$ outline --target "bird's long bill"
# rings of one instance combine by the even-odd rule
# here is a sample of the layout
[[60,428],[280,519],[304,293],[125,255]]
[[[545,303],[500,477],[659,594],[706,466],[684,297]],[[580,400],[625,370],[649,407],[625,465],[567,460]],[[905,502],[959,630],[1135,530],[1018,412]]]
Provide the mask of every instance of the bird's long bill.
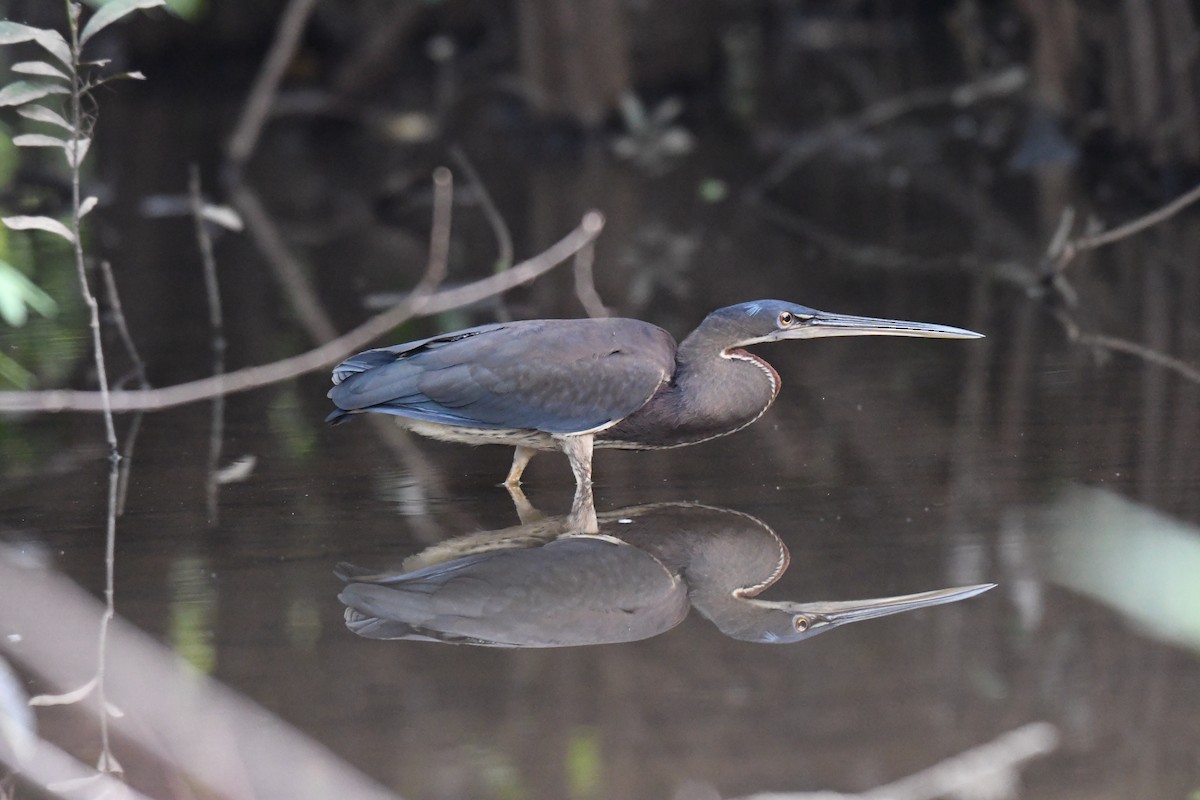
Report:
[[803,612],[821,620],[830,628],[854,622],[896,614],[967,599],[993,588],[997,584],[981,584],[950,588],[900,596],[863,600],[806,603],[802,604]]
[[815,316],[805,324],[779,331],[777,335],[779,339],[845,336],[895,336],[933,338],[982,338],[982,334],[955,327],[929,323],[845,315],[817,311]]

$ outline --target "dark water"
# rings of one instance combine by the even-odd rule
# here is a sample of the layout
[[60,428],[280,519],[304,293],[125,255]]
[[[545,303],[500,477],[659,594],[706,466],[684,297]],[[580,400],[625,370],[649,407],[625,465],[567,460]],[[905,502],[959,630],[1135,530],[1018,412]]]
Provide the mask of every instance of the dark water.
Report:
[[[365,420],[334,429],[324,427],[326,377],[319,374],[227,399],[219,462],[254,459],[248,474],[219,488],[210,514],[211,405],[198,403],[142,419],[114,556],[117,627],[110,642],[108,698],[126,713],[114,722],[113,748],[133,784],[152,796],[499,798],[727,798],[766,792],[866,792],[1013,733],[995,759],[1032,758],[1011,771],[966,770],[978,796],[1000,796],[1012,780],[1021,797],[1194,797],[1200,782],[1200,387],[1141,359],[1071,344],[1049,308],[1020,285],[1065,203],[1078,201],[1072,175],[1026,176],[1006,186],[963,184],[1000,205],[1026,241],[998,235],[990,212],[910,187],[887,194],[870,171],[828,164],[797,177],[776,198],[852,243],[913,254],[908,266],[796,237],[742,199],[744,150],[713,145],[667,177],[650,177],[591,147],[581,162],[480,161],[525,254],[548,244],[594,205],[609,214],[596,265],[600,295],[620,313],[655,321],[682,337],[711,307],[772,295],[835,311],[941,322],[985,332],[984,341],[822,340],[758,348],[784,378],[781,399],[758,423],[737,435],[680,451],[597,454],[598,511],[685,500],[737,511],[773,528],[791,551],[791,567],[764,599],[852,600],[994,581],[998,588],[960,603],[859,623],[800,644],[769,646],[731,640],[696,613],[661,636],[634,643],[540,651],[362,640],[344,628],[334,568],[341,560],[383,570],[444,539],[518,524],[501,480],[510,452],[405,439]],[[6,421],[0,533],[4,546],[0,643],[27,694],[70,690],[95,672],[96,612],[46,576],[64,576],[98,598],[103,589],[107,477],[98,417],[69,415]],[[339,329],[363,319],[362,295],[405,286],[421,262],[427,207],[414,200],[415,227],[334,226],[308,191],[340,166],[316,160],[315,133],[291,130],[271,141],[255,180],[311,267],[313,283]],[[1200,362],[1195,213],[1071,267],[1079,324]],[[200,279],[186,222],[143,221],[127,211],[125,305],[157,384],[203,375],[210,362]],[[218,243],[232,367],[268,361],[309,347],[245,236]],[[39,735],[91,763],[100,750],[91,703],[37,712]],[[525,474],[529,500],[549,516],[569,510],[572,483],[563,457],[543,454]],[[455,277],[485,274],[494,247],[476,209],[466,206],[456,223]],[[513,297],[515,316],[580,315],[566,270]],[[174,674],[146,642],[169,649],[258,709]],[[485,308],[398,332],[398,336],[492,319]],[[149,163],[155,189],[182,186],[180,166]],[[727,200],[700,201],[696,188],[710,176],[731,181]],[[287,186],[283,162],[311,164]]]

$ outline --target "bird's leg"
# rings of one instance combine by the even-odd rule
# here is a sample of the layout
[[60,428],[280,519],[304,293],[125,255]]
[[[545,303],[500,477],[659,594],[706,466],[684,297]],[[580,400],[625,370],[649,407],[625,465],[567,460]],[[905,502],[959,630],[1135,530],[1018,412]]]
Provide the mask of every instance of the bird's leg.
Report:
[[543,518],[543,514],[532,505],[519,485],[513,485],[506,483],[505,487],[508,491],[522,525],[526,525],[539,521]]
[[569,460],[577,485],[591,484],[591,468],[593,452],[593,435],[589,434],[569,435],[562,436],[557,439],[560,447]]
[[509,472],[504,482],[505,487],[515,487],[520,486],[523,472],[529,462],[536,453],[535,449],[527,447],[518,444],[515,448],[513,461]]
[[589,434],[562,436],[558,441],[563,451],[568,457],[576,482],[576,489],[571,518],[573,524],[578,523],[580,533],[598,533],[598,525],[594,508],[592,489],[591,469],[593,450],[593,435]]
[[585,484],[577,484],[576,490],[568,522],[570,531],[587,534],[599,534],[598,522],[595,509],[592,486],[589,482]]

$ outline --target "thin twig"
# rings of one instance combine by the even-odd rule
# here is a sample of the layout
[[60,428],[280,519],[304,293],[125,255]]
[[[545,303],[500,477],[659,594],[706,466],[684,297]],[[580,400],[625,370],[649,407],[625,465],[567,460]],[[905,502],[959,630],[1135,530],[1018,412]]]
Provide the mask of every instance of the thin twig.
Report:
[[[194,229],[203,269],[212,340],[213,376],[222,376],[225,372],[226,341],[224,336],[223,315],[212,240],[204,215],[204,202],[199,167],[193,163],[189,170],[189,197]],[[209,451],[206,478],[206,505],[208,525],[215,526],[219,523],[219,485],[218,474],[223,447],[225,415],[225,395],[221,394],[213,397],[210,421]]]
[[590,243],[576,253],[574,263],[575,292],[577,297],[589,316],[593,318],[601,318],[611,316],[595,286],[593,270],[595,250],[594,243]]
[[[81,162],[79,146],[83,120],[82,99],[86,90],[79,72],[81,64],[81,47],[79,39],[79,6],[66,0],[66,10],[69,24],[71,55],[71,156],[68,160],[71,168],[72,186],[72,224],[74,253],[81,292],[89,309],[99,392],[109,450],[109,475],[106,522],[105,569],[105,611],[101,619],[97,643],[96,694],[101,743],[101,750],[97,768],[102,773],[121,772],[120,767],[112,753],[109,732],[109,715],[105,680],[109,626],[115,615],[115,550],[121,456],[115,430],[99,318],[98,303],[88,283],[81,236]],[[105,269],[112,296],[117,296],[109,269]],[[123,338],[129,335],[123,323],[123,313],[119,313]],[[136,353],[130,337],[125,345]],[[119,298],[115,308],[120,311]]]
[[406,300],[408,305],[414,314],[419,313],[432,294],[447,276],[448,268],[453,200],[453,175],[446,167],[439,167],[433,171],[434,192],[429,253],[429,257],[425,272]]
[[132,363],[136,379],[140,388],[148,388],[149,384],[144,361],[142,360],[129,330],[110,262],[102,260],[100,264],[102,278],[105,288],[113,323]]
[[241,115],[227,146],[228,158],[234,168],[239,169],[246,163],[254,151],[272,107],[279,85],[288,66],[292,61],[307,23],[318,0],[291,0],[283,13],[272,46],[248,96]]
[[71,86],[70,105],[71,121],[70,159],[72,186],[72,218],[73,248],[81,294],[89,310],[95,363],[100,398],[104,419],[106,439],[110,449],[109,457],[115,461],[120,458],[112,411],[109,401],[109,388],[100,327],[98,304],[88,282],[81,232],[81,163],[79,146],[81,128],[83,124],[82,99],[84,89],[79,70],[81,62],[77,8],[68,0],[66,4],[71,40]]
[[[114,324],[130,358],[139,387],[144,390],[150,388],[144,363],[130,333],[110,263],[104,259],[100,264],[109,305]],[[138,411],[134,416],[129,426],[121,452],[122,456],[120,465],[116,505],[116,517],[123,516],[127,498],[130,473],[132,466],[135,446],[140,429],[143,413]]]
[[858,114],[847,119],[832,121],[815,132],[802,136],[782,153],[765,175],[757,183],[753,191],[761,193],[779,184],[800,166],[830,146],[848,137],[885,124],[915,111],[949,105],[958,108],[964,108],[985,99],[1007,95],[1022,89],[1028,82],[1028,71],[1021,67],[1012,67],[957,86],[925,88],[884,100],[868,107]]
[[[497,260],[494,266],[496,273],[512,268],[514,256],[514,249],[510,231],[480,176],[461,147],[456,145],[451,148],[450,153],[476,192],[484,216],[492,228],[498,251]],[[496,295],[493,312],[498,320],[507,321],[512,318],[502,295]]]
[[[291,379],[333,364],[400,324],[417,315],[413,305],[416,299],[411,295],[396,306],[375,316],[351,331],[310,351],[271,363],[242,369],[227,374],[145,391],[111,391],[108,398],[112,411],[159,410],[212,398],[217,394],[242,392]],[[429,295],[420,306],[419,316],[429,316],[475,303],[535,279],[569,258],[599,235],[604,223],[601,213],[593,211],[585,214],[579,226],[546,250],[507,271],[456,288],[440,290]],[[101,411],[103,407],[100,392],[64,390],[29,392],[0,392],[0,412]]]
[[316,300],[317,295],[300,263],[293,257],[283,236],[254,191],[247,185],[240,183],[231,188],[231,202],[241,216],[251,237],[270,268],[299,322],[315,343],[327,342],[337,335],[336,328],[324,309]]
[[455,145],[450,150],[450,154],[474,189],[479,199],[482,212],[491,226],[496,239],[499,253],[497,258],[496,271],[502,271],[512,267],[514,256],[514,252],[511,234],[484,183],[461,147]]
[[97,658],[96,683],[96,697],[101,740],[101,753],[98,765],[100,773],[119,773],[123,771],[111,751],[108,720],[110,716],[106,688],[106,674],[108,643],[110,625],[115,616],[115,566],[116,522],[118,505],[119,463],[117,459],[111,459],[109,468],[108,507],[106,519],[105,574],[105,608],[100,625]]
[[1056,271],[1062,271],[1081,252],[1102,247],[1132,236],[1173,216],[1191,204],[1200,200],[1200,185],[1197,186],[1163,206],[1131,221],[1109,230],[1067,241],[1062,247],[1055,262]]

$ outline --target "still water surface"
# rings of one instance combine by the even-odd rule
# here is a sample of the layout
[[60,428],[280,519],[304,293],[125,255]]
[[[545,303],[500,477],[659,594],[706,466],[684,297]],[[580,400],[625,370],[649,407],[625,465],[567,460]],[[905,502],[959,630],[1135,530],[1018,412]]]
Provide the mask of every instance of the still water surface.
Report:
[[[901,777],[1031,722],[1047,721],[1057,729],[1058,750],[1023,769],[1023,796],[1185,797],[1196,787],[1200,678],[1194,596],[1197,556],[1195,450],[1183,475],[1158,460],[1179,446],[1173,435],[1144,445],[1144,420],[1128,411],[1147,367],[1118,359],[1100,368],[1058,343],[1037,356],[1023,415],[1010,441],[1000,441],[993,397],[976,411],[962,401],[968,384],[995,362],[1004,341],[1003,320],[1020,309],[1002,306],[982,357],[968,343],[875,341],[797,343],[770,351],[786,382],[780,402],[760,423],[732,438],[670,453],[599,453],[596,493],[601,512],[654,502],[697,501],[754,516],[778,532],[791,552],[791,567],[764,598],[844,601],[993,581],[999,588],[965,602],[858,624],[797,645],[767,646],[731,640],[695,614],[657,638],[629,644],[533,651],[363,640],[344,628],[334,568],[341,560],[386,569],[443,538],[518,524],[507,494],[494,485],[506,468],[507,452],[418,442],[390,448],[365,419],[332,431],[311,424],[303,442],[280,418],[321,416],[321,380],[231,400],[224,451],[257,458],[250,477],[220,488],[218,524],[205,520],[207,409],[198,407],[148,416],[139,440],[117,547],[116,596],[118,614],[404,797],[732,797],[763,790],[863,790]],[[97,591],[101,577],[104,477],[90,458],[53,477],[11,481],[3,494],[7,535],[43,552],[45,563]],[[566,512],[572,483],[563,458],[542,456],[529,470],[530,499],[550,514]],[[77,715],[42,714],[43,735],[90,752]],[[911,317],[947,319],[944,303],[885,310]],[[1142,470],[1157,470],[1161,482],[1146,483]]]
[[[116,540],[116,614],[150,639],[140,640],[121,624],[111,642],[108,698],[123,710],[113,748],[134,784],[153,796],[202,797],[202,784],[225,796],[469,798],[735,798],[761,792],[866,792],[1015,731],[1033,731],[1038,754],[1012,771],[982,777],[971,791],[1045,798],[1195,798],[1200,776],[1200,390],[1177,376],[1124,355],[1102,357],[1068,342],[1049,311],[1008,280],[950,270],[871,269],[804,244],[735,202],[715,209],[694,201],[694,173],[652,183],[611,165],[596,169],[577,194],[611,214],[596,266],[601,295],[622,313],[656,321],[681,338],[711,307],[771,295],[828,310],[954,324],[986,333],[984,341],[824,340],[759,348],[784,378],[779,402],[749,430],[677,452],[598,452],[595,494],[601,515],[650,504],[689,502],[732,512],[776,532],[791,553],[790,566],[763,600],[847,601],[991,582],[999,587],[961,602],[863,622],[793,645],[764,645],[731,639],[697,612],[645,641],[597,646],[514,650],[360,638],[345,628],[335,568],[344,561],[382,572],[449,538],[518,525],[518,515],[500,482],[511,453],[407,439],[379,420],[325,428],[327,378],[317,375],[227,400],[220,462],[248,467],[214,490],[209,478],[211,406],[193,405],[143,418]],[[95,672],[95,608],[72,618],[65,590],[38,576],[63,574],[97,598],[103,590],[105,477],[97,418],[70,415],[12,423],[0,505],[6,582],[1,644],[27,694],[69,690]],[[1077,271],[1086,324],[1161,347],[1194,364],[1200,356],[1197,283],[1153,258],[1163,248],[1184,253],[1198,238],[1185,220],[1144,251],[1138,243]],[[135,331],[169,308],[176,321],[144,344],[156,383],[203,374],[209,342],[196,286],[151,268],[190,247],[185,227],[137,240],[145,274],[126,295]],[[221,249],[233,368],[304,349],[246,244],[229,239]],[[364,316],[358,297],[397,281],[361,250],[331,245],[315,254],[316,284],[344,328]],[[100,747],[93,716],[77,706],[38,711],[39,735],[90,762]],[[568,512],[573,484],[564,458],[539,456],[525,474],[529,501],[550,517]],[[928,239],[947,217],[897,206],[849,225],[848,236]],[[542,215],[522,223],[531,251],[575,224],[575,209],[553,210],[554,169],[521,180]],[[518,294],[517,316],[579,315],[567,277]],[[152,639],[243,697],[207,696],[194,678],[179,678]],[[807,201],[829,213],[874,188],[820,186]],[[490,320],[488,308],[406,334]],[[209,755],[206,767],[168,767],[189,752]],[[347,279],[345,260],[364,263],[363,274]]]

